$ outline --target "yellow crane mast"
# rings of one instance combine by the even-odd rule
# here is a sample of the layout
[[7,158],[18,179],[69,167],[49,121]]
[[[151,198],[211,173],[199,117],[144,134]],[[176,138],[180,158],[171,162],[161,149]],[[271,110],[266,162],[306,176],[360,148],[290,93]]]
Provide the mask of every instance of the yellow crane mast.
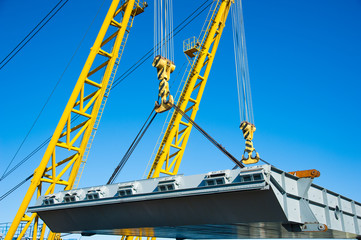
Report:
[[[39,166],[35,169],[30,185],[7,234],[4,240],[12,240],[21,222],[27,222],[21,232],[17,239],[21,239],[32,223],[33,225],[33,239],[44,239],[45,231],[45,223],[38,234],[39,216],[34,213],[29,216],[25,214],[30,202],[34,197],[37,198],[42,194],[50,194],[54,192],[55,188],[61,187],[68,191],[73,188],[74,182],[80,178],[79,168],[85,161],[84,154],[90,150],[91,143],[98,126],[106,100],[116,73],[117,68],[130,30],[132,26],[134,17],[144,11],[146,3],[139,0],[113,0],[93,46],[58,124],[42,159]],[[59,237],[54,233],[50,232],[48,238],[50,240]],[[75,125],[74,122],[80,122]]]
[[[210,12],[210,18],[206,21],[203,32],[204,33],[199,42],[190,43],[188,48],[184,49],[186,54],[193,59],[192,65],[180,97],[177,103],[177,107],[187,114],[193,120],[195,119],[203,93],[212,65],[225,24],[233,0],[219,0],[214,2],[214,6]],[[174,111],[158,150],[148,175],[148,179],[157,177],[161,174],[176,175],[178,171],[188,140],[192,127],[191,123],[182,121],[182,116],[178,111]]]
[[[233,0],[216,0],[213,9],[210,10],[209,17],[206,21],[203,29],[201,33],[204,33],[200,42],[196,41],[189,41],[188,47],[184,49],[186,54],[191,58],[193,58],[193,62],[185,84],[179,99],[177,105],[183,112],[190,114],[191,119],[194,120],[197,112],[213,61],[225,24]],[[174,111],[162,141],[147,178],[158,178],[160,173],[171,175],[176,175],[178,171],[181,161],[188,139],[192,127],[192,123],[186,123],[182,121],[182,116],[178,111]],[[161,112],[171,109],[172,104],[172,100],[166,101],[161,100],[161,104],[156,105],[155,110],[161,109]],[[136,240],[141,239],[141,236],[122,236],[122,240]],[[170,73],[173,62],[166,65],[169,69],[168,78]],[[155,239],[152,236],[147,239]],[[174,148],[176,151],[172,152]],[[160,91],[161,94],[161,86]]]

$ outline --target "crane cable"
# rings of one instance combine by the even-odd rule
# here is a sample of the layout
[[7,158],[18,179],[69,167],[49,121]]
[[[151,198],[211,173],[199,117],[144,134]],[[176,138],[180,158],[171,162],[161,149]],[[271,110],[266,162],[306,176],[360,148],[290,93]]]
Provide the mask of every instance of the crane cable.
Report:
[[242,168],[246,167],[244,165],[231,154],[220,144],[214,139],[204,130],[193,120],[177,106],[174,103],[172,107],[185,118],[202,134],[213,144],[222,152],[235,163],[238,167]]
[[[235,40],[234,42],[235,52],[243,52],[243,54],[235,54],[237,77],[238,94],[241,122],[242,120],[242,116],[246,116],[241,113],[247,113],[250,121],[254,122],[249,79],[247,55],[246,50],[244,34],[243,15],[241,3],[240,0],[236,11],[232,9],[232,22],[234,39],[239,39],[239,32],[241,32],[241,48],[239,46]],[[172,106],[193,124],[195,127],[200,132],[229,158],[236,163],[236,167],[238,166],[242,168],[245,166],[241,163],[218,143],[197,124],[191,119],[180,109],[175,105]],[[155,47],[153,47],[134,64],[129,68],[118,78],[114,82],[112,89],[114,88],[138,68],[142,65],[151,57],[150,53],[154,52]],[[204,8],[195,16],[175,33],[172,33],[176,30],[210,0],[206,1],[193,12],[174,29],[171,33],[174,34],[170,37],[173,38],[188,25],[206,9],[212,4],[208,5]],[[12,172],[30,158],[50,141],[51,136],[39,146],[18,164],[8,172],[11,172],[5,176],[3,175],[0,181]],[[32,178],[33,174],[32,174],[6,193],[0,196],[0,201],[1,201],[10,194],[26,182]],[[146,130],[145,130],[137,142],[133,142],[127,153],[130,152],[129,156],[125,159],[128,159],[131,154],[143,136]],[[248,100],[243,110],[241,103],[241,96],[248,96],[243,99]],[[241,31],[235,29],[236,23],[241,21]],[[242,68],[237,67],[237,59],[240,59],[242,63]],[[243,74],[244,75],[237,73],[242,71],[242,69],[248,71]],[[155,116],[155,114],[146,128],[147,130]],[[263,159],[259,159],[268,165],[272,165]],[[240,86],[239,79],[242,79],[242,89]],[[116,175],[117,176],[124,165],[126,160]],[[237,21],[236,15],[241,19]],[[130,150],[134,143],[135,147]],[[239,14],[234,14],[237,10]],[[248,113],[250,109],[251,114]],[[239,51],[239,49],[243,50]],[[139,132],[137,137],[139,136]]]
[[[22,41],[0,62],[0,66],[5,60],[6,62],[0,67],[0,70],[24,47],[49,21],[52,17],[54,17],[57,12],[68,2],[68,0],[44,23],[34,34],[27,40],[21,48],[16,51],[17,48],[34,32],[37,27],[41,25],[44,20],[54,11],[63,0],[60,0],[52,10],[38,23]],[[28,132],[17,150],[9,164],[5,170],[1,178],[0,177],[0,181],[4,179],[4,176],[12,163],[20,150],[25,142],[30,133],[34,127],[36,123],[50,99],[55,90],[59,83],[62,77],[62,75],[59,80],[57,82],[49,96],[46,101]],[[15,50],[16,52],[7,61],[6,60]]]
[[[172,35],[173,33],[173,0],[155,0],[154,3],[154,49],[155,49],[154,53],[154,57],[160,55],[174,62],[174,43]],[[163,43],[157,48],[159,42]]]
[[[49,143],[51,139],[51,136],[42,143],[34,150],[24,158],[17,164],[12,168],[9,171],[9,168],[13,162],[19,152],[39,119],[45,108],[49,102],[55,91],[73,60],[89,31],[99,13],[101,9],[104,4],[105,0],[103,0],[103,1],[93,19],[85,33],[83,37],[79,43],[75,51],[71,57],[64,70],[59,78],[56,83],[41,109],[29,130],[18,148],[15,153],[0,179],[0,182],[5,179],[5,178],[19,167],[35,154],[41,149]],[[72,119],[72,122],[77,119],[79,116],[79,114]],[[62,7],[66,4],[64,3],[61,7]],[[61,0],[58,4],[62,1],[64,0]],[[55,5],[54,10],[56,7]],[[42,20],[43,21],[46,17]]]
[[[194,11],[184,19],[181,23],[177,25],[177,27],[173,29],[171,38],[173,38],[177,35],[186,27],[192,22],[210,6],[214,2],[211,0],[206,0]],[[112,86],[111,90],[115,88],[131,74],[142,65],[150,58],[153,56],[153,52],[155,48],[153,47],[134,64],[129,68],[119,77],[115,80]],[[9,172],[13,172],[28,160],[36,153],[39,151],[50,141],[51,137],[50,137],[41,144],[33,151],[25,157],[22,161],[9,171]],[[19,187],[26,182],[32,178],[28,177],[15,187],[13,189],[10,193],[11,193]],[[8,173],[4,178],[0,178],[0,182],[6,177],[11,173]],[[6,197],[10,194],[8,194],[4,197]],[[161,44],[160,42],[157,47]],[[170,38],[170,35],[167,36]],[[74,120],[76,119],[72,119],[72,121]]]
[[[213,4],[213,0],[207,0],[204,2],[194,11],[179,24],[173,30],[167,37],[165,41],[168,41],[171,37],[173,38],[177,35],[187,26],[192,22],[210,6]],[[112,84],[112,89],[113,89],[132,73],[149,59],[153,56],[154,53],[163,43],[159,41],[157,45],[149,50],[146,54],[145,54],[134,64],[129,68],[120,76],[115,80],[113,86]],[[209,2],[211,2],[207,5],[205,4]],[[194,16],[192,15],[197,14]],[[190,19],[189,21],[187,20]]]
[[[151,113],[144,124],[129,148],[119,164],[118,165],[114,171],[112,175],[108,181],[107,184],[109,184],[113,183],[129,158],[149,127],[157,114],[155,111],[155,113],[151,119],[150,118],[154,111],[154,107]],[[32,178],[34,174],[32,174],[26,178],[8,191],[2,195],[0,197],[0,202],[3,200],[13,192],[16,190]],[[151,120],[148,122],[149,118]]]
[[[32,40],[39,31],[56,15],[65,5],[69,0],[67,0],[51,15],[49,19],[46,20],[46,19],[58,6],[63,0],[60,0],[52,10],[36,25],[20,43],[0,62],[0,70],[4,68],[27,44],[30,40]],[[26,40],[26,42],[21,46],[21,45],[25,40]],[[41,24],[45,21],[45,22],[42,26]],[[35,31],[35,32],[32,36],[31,34]],[[36,29],[39,27],[39,28],[37,31]],[[25,39],[29,38],[28,37],[30,38],[27,40]]]
[[[202,13],[213,3],[212,0],[208,0],[203,2],[199,7],[183,20],[172,32],[171,38],[173,38],[177,35],[187,26],[193,21]],[[145,54],[135,63],[130,67],[120,76],[115,80],[112,86],[111,91],[116,87],[150,58],[153,56],[153,51],[156,49],[153,47]],[[42,143],[34,150],[19,162],[18,164],[8,171],[6,170],[0,179],[0,183],[4,179],[11,173],[13,172],[28,160],[50,142],[51,136]],[[17,152],[9,164],[9,167],[17,155]],[[21,144],[17,151],[19,151],[23,145]],[[160,46],[161,42],[157,44],[157,48]],[[33,125],[35,126],[36,120]],[[63,77],[65,70],[62,75]],[[42,113],[40,111],[39,115]],[[170,38],[170,35],[167,36]],[[51,96],[50,94],[49,100]],[[210,3],[207,5],[205,4]],[[29,132],[30,133],[31,129]]]
[[[6,170],[0,179],[0,181],[1,181],[11,174],[13,172],[19,167],[23,164],[39,151],[45,146],[49,143],[52,137],[53,136],[50,136],[29,154],[18,163],[12,168],[9,170],[8,171]],[[71,123],[72,123],[77,120],[80,116],[81,115],[76,115],[71,119]],[[64,130],[66,127],[65,125]]]
[[245,35],[243,16],[242,4],[241,0],[236,0],[231,8],[232,14],[232,24],[234,49],[235,57],[235,61],[236,71],[238,100],[240,117],[240,122],[246,121],[250,123],[255,124],[254,120],[252,99],[250,81],[247,54]]
[[26,182],[32,178],[34,174],[32,174],[19,183],[14,187],[7,192],[1,196],[0,197],[0,201],[1,201],[11,194],[13,192],[20,187]]
[[[116,179],[122,169],[135,149],[149,127],[153,121],[157,114],[158,113],[154,111],[154,107],[147,119],[138,133],[130,146],[120,162],[113,172],[107,183],[108,184],[112,184]],[[150,118],[150,122],[149,120]]]
[[[236,164],[234,168],[233,169],[238,168],[236,167],[244,168],[245,166],[236,158],[231,154],[220,144],[214,139],[204,130],[193,120],[177,106],[174,104],[173,103],[173,108],[184,117],[202,134],[213,144],[220,150]],[[268,165],[272,165],[271,166],[273,165],[261,158],[260,159],[261,161]]]

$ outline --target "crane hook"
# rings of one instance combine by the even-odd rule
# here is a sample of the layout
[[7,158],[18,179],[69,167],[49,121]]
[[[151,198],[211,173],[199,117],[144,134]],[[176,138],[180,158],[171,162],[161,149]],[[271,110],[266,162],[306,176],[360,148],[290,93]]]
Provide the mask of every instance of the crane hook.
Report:
[[157,68],[157,76],[159,81],[160,79],[159,88],[159,92],[158,96],[162,99],[160,99],[160,104],[157,100],[155,103],[155,110],[158,114],[159,113],[166,111],[172,108],[174,101],[173,97],[170,93],[169,88],[169,84],[168,82],[170,78],[170,74],[175,70],[175,63],[166,58],[159,55],[157,55],[154,59],[152,65],[153,67]]
[[256,129],[255,125],[246,121],[243,121],[240,126],[241,131],[242,130],[245,141],[245,148],[244,152],[242,156],[242,162],[245,164],[252,164],[257,163],[260,159],[260,157],[258,153],[253,146],[253,135],[256,130]]

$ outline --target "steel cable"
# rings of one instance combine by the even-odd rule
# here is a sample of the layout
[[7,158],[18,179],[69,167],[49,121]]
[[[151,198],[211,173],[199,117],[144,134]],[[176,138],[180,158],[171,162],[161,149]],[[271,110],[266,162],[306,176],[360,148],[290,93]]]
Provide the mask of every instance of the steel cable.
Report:
[[204,130],[196,123],[185,113],[177,106],[174,104],[173,103],[173,108],[191,123],[201,134],[205,136],[207,140],[208,140],[213,144],[222,152],[235,163],[238,167],[243,168],[245,167],[242,163],[231,154],[220,144],[214,139]]
[[237,0],[232,6],[232,23],[233,37],[235,60],[236,73],[237,85],[238,100],[240,115],[240,122],[245,121],[255,124],[254,120],[252,98],[250,83],[249,68],[248,64],[246,43],[244,26],[242,5],[241,0]]
[[[201,5],[185,19],[179,24],[177,26],[168,36],[168,39],[171,35],[173,39],[176,35],[177,35],[187,26],[193,21],[202,13],[213,3],[211,0],[207,0]],[[149,59],[152,57],[154,52],[156,48],[154,46],[135,63],[129,68],[120,76],[114,81],[112,88],[113,89],[118,85],[132,73],[142,65]],[[158,44],[156,45],[157,49],[159,49],[162,43],[161,41],[158,41]],[[211,2],[202,9],[201,8],[208,2]],[[198,11],[200,11],[192,18],[191,17]],[[187,23],[185,23],[189,18],[191,18]],[[186,25],[182,26],[184,24]]]
[[[22,50],[27,44],[50,20],[62,9],[69,0],[66,0],[55,12],[48,20],[46,20],[44,24],[27,40],[10,58],[8,58],[15,50],[15,49],[19,47],[24,40],[39,26],[39,24],[44,21],[44,19],[23,39],[8,55],[4,58],[0,64],[3,63],[2,67],[1,65],[0,67],[0,71],[5,66],[16,56],[18,52]],[[62,0],[50,11],[52,12],[58,5]],[[48,17],[49,13],[48,14],[45,18]],[[5,63],[2,62],[6,61],[5,62]]]
[[[120,172],[121,171],[140,141],[149,127],[157,114],[156,111],[154,115],[153,114],[154,110],[154,108],[153,108],[150,114],[140,130],[130,146],[120,162],[113,172],[107,183],[108,184],[112,184],[116,179]],[[148,123],[149,118],[150,120]],[[152,115],[154,116],[152,117],[151,117]]]
[[0,66],[17,48],[35,31],[35,29],[39,27],[42,22],[45,21],[45,20],[58,6],[63,0],[60,0],[53,8],[39,23],[24,37],[22,41],[20,41],[14,49],[0,62]]
[[[172,32],[172,38],[179,34],[181,31],[193,21],[209,7],[214,1],[208,0],[202,3],[199,7],[188,16],[179,24],[177,26]],[[120,76],[115,80],[113,85],[111,89],[113,89],[123,81],[131,74],[148,60],[153,55],[154,47],[145,54],[135,63],[129,68]],[[50,137],[42,143],[34,150],[24,158],[15,166],[7,172],[8,168],[0,179],[0,182],[8,176],[28,160],[36,153],[39,151],[50,141],[51,137]],[[161,43],[161,41],[158,45],[158,48]],[[20,149],[22,145],[18,148]],[[9,165],[10,166],[13,160]],[[76,119],[72,119],[72,121],[74,120]],[[207,5],[205,4],[210,3]],[[170,37],[170,35],[167,36]],[[14,157],[15,158],[16,154]]]
[[[33,129],[44,110],[62,79],[65,73],[66,72],[75,56],[83,42],[90,29],[99,13],[105,1],[106,0],[103,0],[103,1],[96,14],[88,28],[85,33],[77,48],[73,54],[66,67],[62,73],[60,77],[56,83],[47,99],[43,105],[41,109],[33,123],[30,129],[27,133],[14,155],[3,174],[0,179],[0,181],[1,181],[18,167],[28,160],[32,156],[42,148],[50,141],[51,137],[50,137],[41,144],[33,151],[29,154],[26,157],[10,170],[8,171],[9,168],[13,162],[28,137]],[[72,119],[72,121],[74,120],[76,119]]]
[[7,192],[1,196],[0,197],[0,201],[1,201],[11,194],[13,192],[20,187],[25,183],[32,178],[34,174],[32,174],[29,176],[14,187]]

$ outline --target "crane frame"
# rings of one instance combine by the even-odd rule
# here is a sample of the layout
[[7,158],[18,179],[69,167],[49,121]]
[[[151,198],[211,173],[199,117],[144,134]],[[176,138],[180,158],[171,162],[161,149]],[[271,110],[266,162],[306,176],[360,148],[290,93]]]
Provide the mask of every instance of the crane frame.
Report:
[[[231,0],[217,0],[215,7],[211,12],[211,16],[206,27],[197,55],[193,61],[192,66],[183,89],[180,97],[177,103],[177,107],[189,115],[192,120],[194,120],[198,111],[200,103],[213,62],[220,40],[231,5],[235,1]],[[191,123],[182,121],[182,116],[179,112],[174,111],[158,150],[150,170],[147,177],[152,178],[159,177],[160,174],[173,175],[177,174],[190,134],[192,127]]]
[[[5,240],[12,240],[21,222],[27,222],[21,232],[17,239],[21,239],[33,222],[33,239],[37,239],[40,234],[40,240],[44,239],[45,231],[45,223],[38,234],[39,216],[35,213],[29,216],[25,214],[30,202],[34,197],[37,198],[42,194],[52,194],[56,187],[60,186],[67,190],[72,189],[76,180],[79,181],[81,174],[80,168],[85,162],[84,154],[89,151],[103,111],[125,44],[135,16],[143,12],[147,4],[139,1],[141,0],[113,0],[99,32],[63,113],[41,161],[39,165],[35,170],[29,187],[13,221],[5,237]],[[50,231],[48,238],[49,240],[61,238],[58,235]],[[73,127],[73,120],[79,118],[81,122]],[[100,76],[98,80],[92,79]],[[104,70],[104,74],[100,73]]]
[[[73,188],[76,181],[79,181],[82,171],[81,166],[85,161],[97,128],[117,67],[120,58],[130,29],[132,25],[134,16],[142,12],[145,6],[140,4],[139,0],[126,0],[119,6],[120,0],[113,0],[105,19],[78,80],[46,151],[40,165],[35,171],[29,188],[4,240],[12,239],[21,221],[26,221],[25,226],[18,238],[22,238],[32,222],[34,222],[33,239],[37,239],[37,229],[39,218],[35,213],[30,216],[26,216],[25,212],[31,200],[34,196],[38,197],[42,194],[52,194],[58,185],[64,186],[65,191]],[[215,6],[211,13],[210,19],[206,23],[200,47],[193,62],[177,106],[194,120],[198,109],[226,21],[233,0],[216,0]],[[160,173],[171,175],[177,174],[192,127],[191,123],[182,122],[182,117],[178,112],[174,111],[147,178],[158,177]],[[55,154],[58,148],[65,149],[72,153],[67,157],[58,161]],[[93,81],[87,78],[105,68],[104,74],[100,82]],[[72,127],[72,116],[86,118],[81,123]],[[111,52],[103,51],[102,47],[113,40],[115,41]],[[106,61],[91,68],[97,56],[106,57]],[[109,25],[118,28],[113,34],[105,38]],[[88,94],[84,94],[86,86],[94,86],[96,90]],[[60,237],[50,231],[48,239],[54,239]],[[122,22],[116,22],[115,17],[122,12]],[[44,239],[45,227],[43,227],[39,239]],[[67,180],[61,179],[67,171],[69,175]],[[140,237],[125,236],[121,238],[136,239]],[[48,188],[44,187],[44,183],[48,183]]]

